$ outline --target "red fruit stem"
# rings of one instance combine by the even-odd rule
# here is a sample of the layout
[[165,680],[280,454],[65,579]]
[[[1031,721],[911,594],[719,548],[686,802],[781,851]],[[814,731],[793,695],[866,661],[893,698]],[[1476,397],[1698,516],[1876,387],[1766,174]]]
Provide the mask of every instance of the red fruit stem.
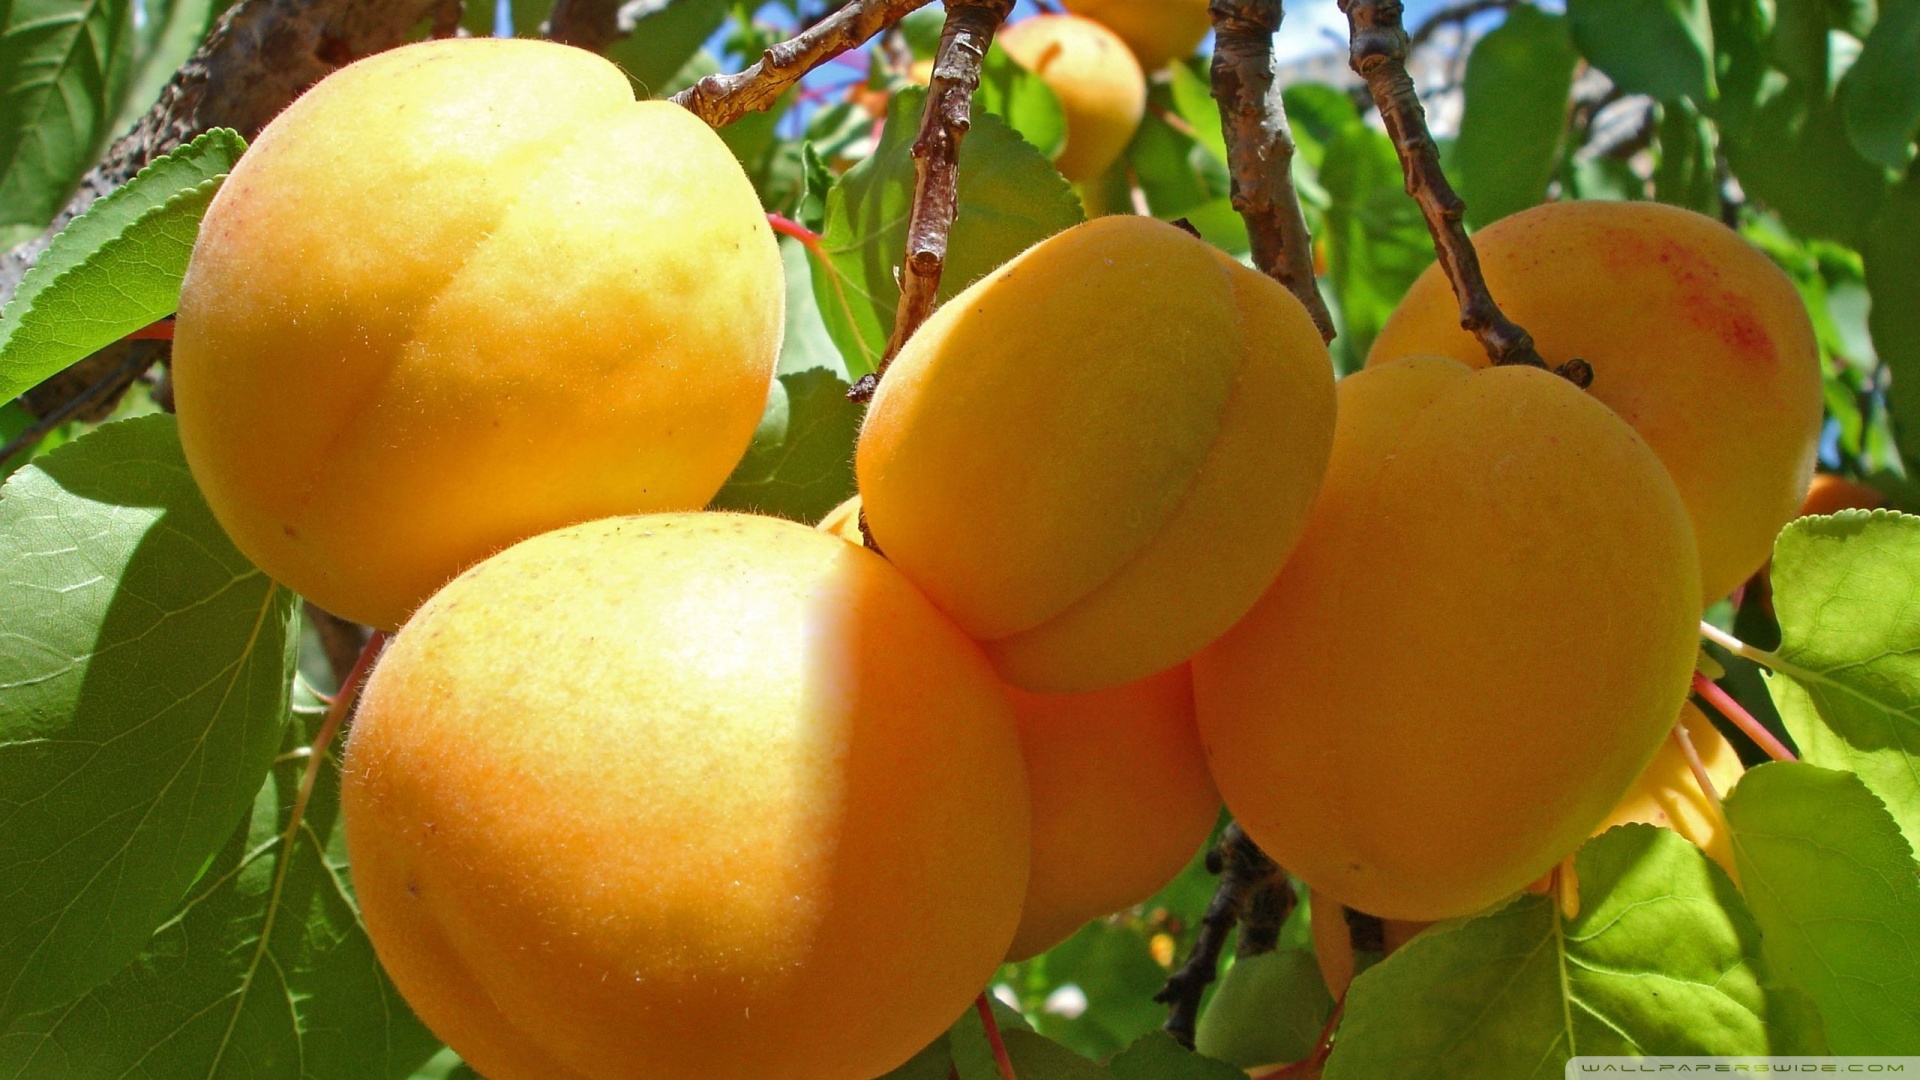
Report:
[[775,232],[795,239],[808,248],[809,252],[824,259],[820,247],[823,237],[800,224],[782,215],[769,212],[765,217]]
[[1698,672],[1693,675],[1692,689],[1703,698],[1775,760],[1789,762],[1797,760],[1793,752],[1725,690]]
[[996,1060],[997,1066],[1002,1080],[1019,1080],[1007,1050],[987,993],[983,992],[976,998],[975,1005]]
[[170,315],[126,336],[126,340],[158,340],[171,341],[174,337],[174,320]]

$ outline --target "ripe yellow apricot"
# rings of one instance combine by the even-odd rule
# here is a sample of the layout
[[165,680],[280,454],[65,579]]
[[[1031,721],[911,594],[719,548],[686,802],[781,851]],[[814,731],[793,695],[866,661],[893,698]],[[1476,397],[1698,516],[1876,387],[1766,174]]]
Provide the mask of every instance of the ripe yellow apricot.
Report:
[[1334,410],[1330,358],[1304,309],[1288,291],[1171,225],[1129,216],[1096,219],[1042,242],[974,284],[939,310],[911,340],[883,380],[861,431],[855,466],[869,526],[884,554],[985,647],[1006,681],[1038,692],[1077,692],[1119,685],[1179,664],[1238,620],[1271,581],[1301,532],[1330,453]]
[[389,629],[464,567],[529,535],[610,514],[702,507],[736,466],[762,413],[782,337],[784,289],[779,253],[751,184],[722,141],[684,110],[664,102],[637,102],[618,67],[586,51],[529,40],[462,39],[418,44],[367,58],[332,74],[266,127],[211,204],[185,277],[172,362],[182,441],[196,480],[237,546],[271,575],[334,613]]
[[1089,921],[1147,900],[1181,873],[1208,837],[1221,809],[1195,728],[1190,674],[1185,665],[1122,687],[1076,695],[1043,695],[1007,688],[1020,728],[1031,792],[1033,840],[1032,869],[1022,919],[1007,958],[1019,961],[1053,948]]
[[1433,920],[1471,914],[1526,886],[1592,833],[1653,757],[1686,696],[1697,648],[1698,562],[1684,507],[1659,460],[1621,419],[1561,378],[1536,369],[1471,370],[1449,359],[1415,358],[1368,369],[1341,382],[1339,429],[1328,475],[1305,535],[1277,581],[1247,617],[1193,661],[1198,719],[1215,781],[1241,826],[1282,865],[1340,903],[1390,919]]
[[1115,32],[1131,48],[1144,71],[1158,71],[1172,61],[1192,56],[1210,29],[1207,0],[1066,0],[1065,5],[1070,12],[1099,22]]
[[[1358,974],[1351,926],[1347,919],[1345,908],[1331,897],[1315,891],[1310,893],[1308,916],[1315,957],[1329,994],[1337,1001],[1343,999],[1354,977]],[[1381,920],[1381,957],[1389,956],[1434,923],[1423,921]]]
[[[1694,844],[1739,881],[1724,818],[1701,787],[1679,745],[1670,737],[1597,833],[1623,824],[1642,823],[1668,828]],[[1736,750],[1690,700],[1681,709],[1680,719],[1720,797],[1729,794],[1745,772]]]
[[423,1021],[493,1080],[648,1077],[652,1080],[836,1080],[885,1074],[951,1025],[996,970],[1018,924],[1030,846],[1027,787],[1015,722],[990,667],[974,646],[879,557],[794,523],[740,515],[693,514],[607,519],[532,538],[472,568],[424,605],[396,638],[368,684],[346,753],[342,798],[354,881],[368,931],[385,967]]
[[1885,507],[1887,502],[1885,495],[1877,489],[1833,474],[1821,473],[1816,475],[1799,511],[1799,516],[1830,515],[1849,509],[1873,510]]
[[[1812,474],[1824,408],[1817,345],[1806,309],[1791,281],[1760,252],[1720,222],[1689,211],[1652,203],[1576,202],[1553,203],[1500,220],[1475,236],[1489,284],[1508,314],[1530,331],[1551,363],[1584,357],[1597,372],[1590,392],[1634,427],[1662,459],[1687,503],[1699,545],[1704,599],[1710,603],[1734,589],[1767,560],[1776,536],[1800,506]],[[1369,364],[1435,353],[1478,367],[1489,363],[1484,351],[1459,325],[1457,305],[1437,265],[1418,280],[1370,349]]]
[[1147,95],[1145,76],[1126,42],[1101,23],[1071,15],[1039,15],[1008,26],[999,39],[1013,61],[1042,77],[1060,102],[1066,122],[1066,142],[1054,163],[1063,176],[1076,183],[1091,181],[1106,171],[1124,152],[1144,117]]

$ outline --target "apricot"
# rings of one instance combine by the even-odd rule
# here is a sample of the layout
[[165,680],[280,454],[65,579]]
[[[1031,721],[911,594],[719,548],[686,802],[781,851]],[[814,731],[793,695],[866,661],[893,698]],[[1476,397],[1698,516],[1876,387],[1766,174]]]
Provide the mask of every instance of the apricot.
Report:
[[[1664,462],[1687,505],[1699,544],[1703,598],[1710,604],[1742,583],[1768,559],[1775,537],[1801,506],[1813,470],[1824,411],[1817,342],[1803,302],[1787,276],[1735,232],[1702,214],[1653,203],[1561,202],[1532,209],[1497,222],[1475,235],[1488,283],[1508,314],[1529,330],[1550,363],[1585,358],[1597,373],[1590,392],[1636,429]],[[1444,355],[1476,367],[1489,363],[1484,350],[1459,327],[1457,304],[1437,265],[1420,277],[1372,345],[1369,364],[1422,354]]]
[[[1701,787],[1679,745],[1669,737],[1642,775],[1595,834],[1619,825],[1642,823],[1668,828],[1694,844],[1737,881],[1738,877],[1724,817]],[[1679,720],[1687,732],[1719,796],[1729,794],[1745,772],[1736,750],[1690,700],[1682,708]]]
[[1190,675],[1185,665],[1122,687],[1074,695],[1041,695],[1008,688],[1024,748],[1032,805],[1032,870],[1021,921],[1008,957],[1015,962],[1042,953],[1068,938],[1086,922],[1146,901],[1182,872],[1210,834],[1221,810],[1195,726]]
[[1211,28],[1207,0],[1066,0],[1065,5],[1071,13],[1097,21],[1112,30],[1128,45],[1145,71],[1158,71],[1172,61],[1192,56]]
[[1045,240],[974,284],[939,310],[909,342],[881,384],[861,432],[855,465],[869,528],[888,558],[985,648],[1008,683],[1037,692],[1079,692],[1123,684],[1179,664],[1238,620],[1273,579],[1300,534],[1330,453],[1334,415],[1331,360],[1303,307],[1287,290],[1169,224],[1129,216],[1096,219]]
[[1276,582],[1246,618],[1193,660],[1198,721],[1216,784],[1239,823],[1279,863],[1339,903],[1389,919],[1428,921],[1471,914],[1525,887],[1593,832],[1652,759],[1686,696],[1697,647],[1698,561],[1684,506],[1659,460],[1621,419],[1567,381],[1537,368],[1470,369],[1451,360],[1416,358],[1370,368],[1341,382],[1339,428],[1327,479],[1302,540]]
[[[1310,897],[1308,916],[1315,958],[1329,994],[1337,1001],[1344,998],[1353,978],[1359,973],[1352,939],[1353,935],[1345,907],[1330,897],[1314,892]],[[1423,921],[1381,920],[1381,957],[1389,956],[1434,923]]]
[[343,805],[354,885],[379,959],[421,1018],[480,1072],[497,1080],[648,1077],[652,1080],[845,1080],[888,1073],[940,1034],[993,976],[1019,923],[1030,844],[1027,787],[1015,721],[979,649],[879,557],[797,524],[748,516],[686,514],[607,519],[536,537],[476,565],[424,604],[395,639],[368,684],[343,763]]
[[1886,507],[1887,501],[1885,495],[1875,488],[1828,473],[1820,473],[1815,476],[1797,516],[1829,515],[1850,509],[1872,510]]
[[1103,24],[1073,15],[1040,15],[1009,25],[999,37],[1010,58],[1041,77],[1059,100],[1066,123],[1066,140],[1054,163],[1063,176],[1076,183],[1090,182],[1105,172],[1125,152],[1144,116],[1147,99],[1145,75],[1126,42]]
[[209,207],[185,278],[172,360],[181,436],[193,474],[236,545],[271,575],[335,614],[389,629],[461,569],[519,540],[563,525],[620,513],[706,505],[743,454],[764,407],[782,334],[784,289],[780,255],[752,186],[720,138],[684,110],[665,102],[637,102],[618,67],[586,51],[530,40],[459,39],[410,45],[351,64],[321,82],[265,128]]

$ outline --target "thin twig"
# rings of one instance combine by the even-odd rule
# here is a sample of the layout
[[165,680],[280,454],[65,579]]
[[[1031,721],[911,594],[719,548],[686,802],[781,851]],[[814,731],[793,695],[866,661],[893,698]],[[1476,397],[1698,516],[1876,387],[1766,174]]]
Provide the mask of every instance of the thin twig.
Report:
[[1209,10],[1217,36],[1212,66],[1212,93],[1217,101],[1227,141],[1233,205],[1247,223],[1255,265],[1293,293],[1305,306],[1325,341],[1333,341],[1336,328],[1315,280],[1312,240],[1291,174],[1295,148],[1286,120],[1281,88],[1277,80],[1273,41],[1284,17],[1283,0],[1212,0]]
[[1797,760],[1793,752],[1731,695],[1703,674],[1696,672],[1693,677],[1692,689],[1703,698],[1774,760],[1789,762]]
[[622,36],[620,25],[621,0],[555,0],[542,33],[550,40],[600,53]]
[[855,0],[794,37],[768,48],[760,61],[739,73],[708,75],[671,98],[714,127],[722,127],[750,113],[769,109],[785,92],[818,66],[863,44],[910,13],[928,4],[932,0]]
[[1462,24],[1481,14],[1496,10],[1509,10],[1518,5],[1519,0],[1471,0],[1436,12],[1411,34],[1410,49],[1418,50],[1433,38],[1438,31],[1448,26]]
[[1183,965],[1171,975],[1154,1000],[1169,1006],[1170,1014],[1164,1028],[1185,1046],[1192,1049],[1201,999],[1218,974],[1219,960],[1229,937],[1256,893],[1278,881],[1285,888],[1282,870],[1235,824],[1228,825],[1215,849],[1207,855],[1208,870],[1220,876],[1220,883],[1204,915],[1192,950]]
[[[1351,34],[1350,66],[1365,82],[1402,162],[1407,193],[1416,200],[1427,222],[1441,264],[1458,296],[1462,327],[1476,336],[1495,364],[1547,367],[1528,333],[1505,316],[1490,293],[1473,244],[1463,224],[1465,205],[1446,179],[1412,79],[1406,68],[1411,43],[1402,21],[1403,6],[1400,0],[1340,0],[1340,8],[1348,16]],[[1579,370],[1564,372],[1578,381]]]
[[975,1005],[988,1041],[995,1058],[997,1068],[1002,1080],[1018,1080],[1016,1073],[996,1018],[993,1013],[989,997],[985,992],[976,997]]
[[950,233],[958,212],[959,149],[971,125],[971,101],[979,85],[982,65],[998,29],[1011,12],[1014,0],[946,0],[947,15],[936,57],[918,135],[912,149],[916,175],[901,277],[901,294],[890,339],[876,372],[859,379],[848,395],[856,401],[869,400],[889,365],[935,308],[944,271]]
[[1672,739],[1681,752],[1698,785],[1715,811],[1720,810],[1722,799],[1683,721],[1676,721],[1670,733]]

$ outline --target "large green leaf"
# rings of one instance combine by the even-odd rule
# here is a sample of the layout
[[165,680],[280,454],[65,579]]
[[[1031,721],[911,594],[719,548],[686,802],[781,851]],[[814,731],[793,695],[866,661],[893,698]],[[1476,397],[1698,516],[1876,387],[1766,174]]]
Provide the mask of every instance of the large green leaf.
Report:
[[1204,1053],[1247,1069],[1302,1060],[1312,1052],[1335,1007],[1312,951],[1297,948],[1237,959],[1220,981],[1201,1016],[1196,1035],[1196,1046]]
[[0,4],[0,249],[38,233],[55,215],[110,136],[127,84],[131,30],[131,0],[12,0]]
[[1866,283],[1872,300],[1868,320],[1874,351],[1893,375],[1888,397],[1902,449],[1909,461],[1920,462],[1920,305],[1912,301],[1920,295],[1920,172],[1915,173],[1893,191],[1871,229],[1863,248]]
[[1525,6],[1516,7],[1506,22],[1476,43],[1466,65],[1464,110],[1451,161],[1460,193],[1466,202],[1470,224],[1477,227],[1544,202],[1560,155],[1577,55],[1570,39],[1566,18]]
[[725,21],[728,10],[727,0],[668,0],[650,6],[634,24],[632,32],[617,40],[607,50],[607,56],[624,69],[640,93],[649,96],[662,96],[671,92],[675,77],[700,50]]
[[174,312],[199,223],[220,182],[246,148],[243,139],[228,129],[215,129],[146,167],[133,180],[100,200],[66,227],[23,279],[16,294],[0,314],[0,400],[8,399],[125,335]]
[[[925,103],[925,91],[911,87],[894,95],[881,144],[873,156],[846,173],[828,195],[825,244],[834,272],[816,272],[813,286],[825,321],[854,378],[874,370],[892,329],[899,297],[898,272],[903,261],[915,173],[911,151]],[[939,295],[943,302],[1036,242],[1082,221],[1079,198],[1040,153],[994,115],[977,111],[962,147],[958,182],[959,206]]]
[[767,408],[745,457],[712,502],[712,509],[762,513],[813,524],[854,494],[853,453],[864,408],[847,399],[848,385],[829,369],[782,374],[774,383]]
[[21,469],[0,493],[0,769],[0,1016],[59,1005],[86,991],[133,959],[242,819],[280,743],[294,658],[291,597],[234,550],[199,495],[180,451],[171,416],[151,416],[108,426]]
[[[1002,1039],[1016,1074],[1022,1080],[1111,1080],[1111,1075],[1101,1066],[1032,1031],[1010,1030],[1002,1023]],[[959,1080],[1001,1080],[1002,1076],[982,1024],[976,1012],[970,1008],[954,1026],[948,1036],[954,1069]]]
[[1717,218],[1722,210],[1717,161],[1717,133],[1714,125],[1689,103],[1679,101],[1663,104],[1658,127],[1659,162],[1654,177],[1655,194],[1658,201],[1687,208]]
[[1854,772],[1885,803],[1911,843],[1920,844],[1920,518],[1884,511],[1851,511],[1830,518],[1804,518],[1788,526],[1776,542],[1772,576],[1782,641],[1769,689],[1805,761]]
[[1485,1080],[1558,1079],[1574,1054],[1734,1055],[1803,1050],[1784,1022],[1783,1010],[1764,987],[1759,934],[1728,877],[1691,844],[1666,829],[1635,825],[1614,829],[1588,843],[1576,858],[1581,910],[1571,919],[1548,897],[1524,896],[1492,914],[1436,926],[1354,980],[1326,1076],[1330,1080]]
[[1157,1031],[1143,1037],[1109,1060],[1106,1068],[1115,1080],[1243,1080],[1246,1074],[1232,1065],[1185,1048],[1164,1031]]
[[1745,121],[1723,127],[1725,155],[1746,193],[1775,212],[1798,234],[1858,244],[1886,197],[1888,183],[1884,168],[1861,157],[1848,138],[1844,118],[1822,87],[1795,81],[1771,86]]
[[70,1077],[204,1078],[212,1080],[403,1080],[434,1055],[440,1044],[415,1018],[382,970],[362,926],[347,872],[343,830],[339,822],[337,742],[318,768],[313,792],[298,823],[291,818],[308,759],[295,752],[310,746],[321,718],[316,710],[302,709],[300,724],[287,726],[281,759],[185,903],[158,929],[137,961],[72,1005],[25,1017],[0,1030],[0,1074],[22,1080],[63,1080]]
[[1748,772],[1724,804],[1746,900],[1764,935],[1765,951],[1775,973],[1807,993],[1821,1010],[1831,1051],[1837,1054],[1920,1054],[1920,866],[1883,805],[1854,775],[1800,763],[1771,763]]
[[1066,140],[1066,119],[1059,100],[1047,83],[1036,74],[1012,60],[1001,45],[994,43],[983,64],[976,107],[999,117],[1051,161],[1059,153]]
[[1865,42],[1863,50],[1843,80],[1845,112],[1849,137],[1864,157],[1892,168],[1904,168],[1913,156],[1915,138],[1920,135],[1920,0],[1886,0],[1880,17]]
[[1572,23],[1572,35],[1582,54],[1628,92],[1647,94],[1666,101],[1687,96],[1703,103],[1717,94],[1713,29],[1706,0],[1568,0],[1567,11]]

